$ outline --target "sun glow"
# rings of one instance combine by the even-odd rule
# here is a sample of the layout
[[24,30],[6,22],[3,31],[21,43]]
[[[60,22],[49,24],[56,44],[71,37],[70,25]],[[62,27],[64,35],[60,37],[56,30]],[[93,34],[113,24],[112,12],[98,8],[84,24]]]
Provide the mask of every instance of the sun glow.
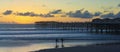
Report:
[[37,17],[23,16],[19,16],[11,15],[7,15],[9,16],[5,16],[1,17],[1,22],[2,22],[10,24],[33,24],[38,21],[53,21],[66,22],[82,22],[92,20],[90,19],[75,18],[73,17],[74,18],[70,17],[72,18],[68,17],[46,17],[48,18],[44,17]]

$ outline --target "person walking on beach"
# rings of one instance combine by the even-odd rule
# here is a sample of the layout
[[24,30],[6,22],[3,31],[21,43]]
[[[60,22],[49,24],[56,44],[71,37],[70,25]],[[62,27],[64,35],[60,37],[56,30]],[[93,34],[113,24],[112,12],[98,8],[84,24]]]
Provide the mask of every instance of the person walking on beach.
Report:
[[61,38],[62,46],[61,44],[62,49],[64,46],[63,42],[64,40],[65,39]]
[[54,48],[58,48],[59,46],[58,47],[57,42],[59,42],[57,38],[55,41],[56,41],[56,47]]

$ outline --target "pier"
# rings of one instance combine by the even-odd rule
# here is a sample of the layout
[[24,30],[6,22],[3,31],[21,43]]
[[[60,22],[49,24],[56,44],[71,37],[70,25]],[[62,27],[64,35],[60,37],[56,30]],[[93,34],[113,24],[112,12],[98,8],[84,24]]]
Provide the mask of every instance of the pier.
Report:
[[86,24],[86,26],[87,29],[85,29],[89,32],[102,33],[119,33],[120,31],[120,23],[99,23],[92,22],[88,23],[84,23]]
[[36,22],[35,25],[37,29],[42,29],[40,28],[44,29],[51,28],[50,30],[60,29],[63,30],[74,30],[72,31],[76,30],[79,30],[80,32],[84,31],[83,32],[87,31],[86,32],[102,33],[119,33],[120,31],[120,20],[119,18],[117,22],[115,19],[95,19],[91,22],[56,22],[52,21],[44,22]]

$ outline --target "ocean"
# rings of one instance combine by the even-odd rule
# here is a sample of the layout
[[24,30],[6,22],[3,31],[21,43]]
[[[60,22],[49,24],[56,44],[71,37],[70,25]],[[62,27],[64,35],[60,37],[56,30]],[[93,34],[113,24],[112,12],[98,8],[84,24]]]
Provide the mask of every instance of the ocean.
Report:
[[[0,52],[26,52],[45,49],[55,48],[56,46],[56,44],[55,39],[62,39],[60,38],[67,39],[80,39],[78,40],[64,40],[64,47],[79,46],[77,45],[81,46],[85,46],[94,44],[103,43],[118,42],[119,42],[120,38],[120,35],[116,34],[112,34],[96,33],[91,33],[83,32],[80,30],[70,30],[60,29],[54,28],[56,29],[48,28],[36,28],[34,24],[1,24],[0,27]],[[60,46],[57,48],[61,48],[61,40],[59,40],[58,45]]]

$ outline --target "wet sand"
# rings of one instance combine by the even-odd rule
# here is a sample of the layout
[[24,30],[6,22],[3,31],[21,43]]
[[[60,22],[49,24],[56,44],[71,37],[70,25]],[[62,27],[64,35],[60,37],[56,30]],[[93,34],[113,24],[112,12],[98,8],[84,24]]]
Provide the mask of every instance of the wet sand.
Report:
[[35,51],[31,51],[34,52],[120,52],[120,44],[99,44],[101,45],[98,44],[96,45],[85,46],[81,46],[69,47],[61,48],[49,49],[41,50]]

